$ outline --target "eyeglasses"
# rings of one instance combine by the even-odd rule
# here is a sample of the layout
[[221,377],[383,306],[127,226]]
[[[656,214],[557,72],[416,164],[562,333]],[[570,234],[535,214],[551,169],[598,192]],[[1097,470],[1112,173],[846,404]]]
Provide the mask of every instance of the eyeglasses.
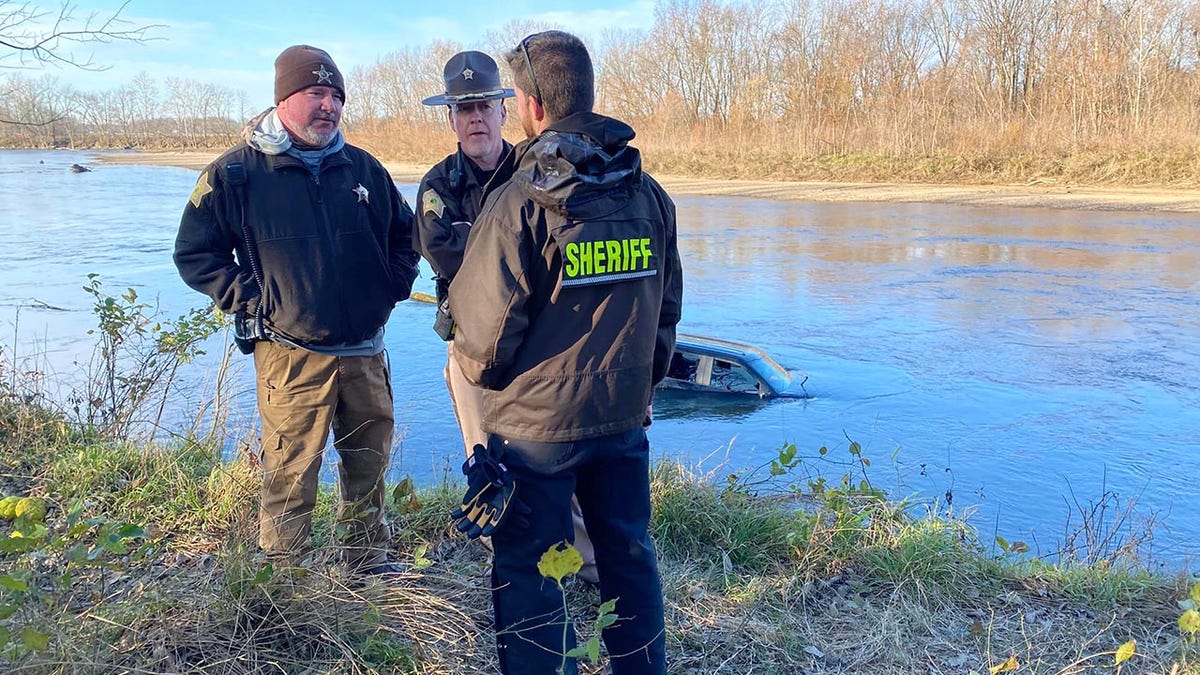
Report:
[[457,103],[450,105],[456,114],[468,115],[477,113],[486,115],[498,108],[497,101],[493,100],[483,100],[485,101],[463,102]]
[[544,105],[544,100],[541,94],[534,72],[531,60],[529,55],[527,43],[535,36],[530,34],[520,42],[519,47],[524,56],[527,68],[527,71],[533,87],[535,97],[540,104]]

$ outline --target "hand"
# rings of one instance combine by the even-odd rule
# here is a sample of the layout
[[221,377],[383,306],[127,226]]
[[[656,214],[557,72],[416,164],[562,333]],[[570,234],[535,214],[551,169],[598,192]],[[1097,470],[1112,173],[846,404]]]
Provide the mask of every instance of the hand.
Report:
[[482,445],[475,445],[473,455],[463,464],[463,471],[468,480],[468,487],[460,506],[452,511],[451,518],[458,521],[455,528],[472,539],[482,536],[491,536],[498,528],[514,523],[517,528],[527,527],[530,509],[517,499],[518,483],[498,457],[488,448]]

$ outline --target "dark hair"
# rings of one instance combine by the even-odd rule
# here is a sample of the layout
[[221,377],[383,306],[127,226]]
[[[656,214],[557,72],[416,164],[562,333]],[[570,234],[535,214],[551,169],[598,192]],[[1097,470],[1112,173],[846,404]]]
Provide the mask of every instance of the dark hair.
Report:
[[527,36],[513,49],[504,55],[517,86],[528,95],[536,96],[550,120],[558,120],[578,112],[590,112],[594,104],[594,73],[591,59],[583,42],[574,35],[561,31],[545,31]]

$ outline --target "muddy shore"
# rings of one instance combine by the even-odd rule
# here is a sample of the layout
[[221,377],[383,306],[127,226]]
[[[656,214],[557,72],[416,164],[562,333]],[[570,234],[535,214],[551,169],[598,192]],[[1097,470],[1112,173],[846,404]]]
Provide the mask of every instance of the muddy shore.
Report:
[[[712,179],[655,175],[668,192],[675,195],[702,195],[744,197],[789,201],[854,202],[916,202],[995,206],[1126,211],[1200,212],[1200,189],[1120,188],[1039,183],[1024,185],[945,185],[923,184],[795,182]],[[215,158],[216,154],[201,152],[100,152],[95,154],[99,163],[165,165],[199,170]],[[428,166],[384,162],[395,181],[403,183],[418,183]]]

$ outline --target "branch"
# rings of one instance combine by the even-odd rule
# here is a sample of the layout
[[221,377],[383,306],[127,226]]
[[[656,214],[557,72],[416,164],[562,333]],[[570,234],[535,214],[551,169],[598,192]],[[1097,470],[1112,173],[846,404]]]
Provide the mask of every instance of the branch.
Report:
[[63,119],[67,116],[63,114],[59,114],[47,120],[35,122],[24,122],[0,118],[0,124],[3,124],[17,126],[40,127],[47,126]]
[[0,0],[0,60],[16,55],[22,67],[29,62],[64,64],[85,70],[98,71],[108,67],[94,65],[91,54],[85,59],[78,59],[72,52],[62,50],[69,44],[109,44],[115,42],[126,42],[141,44],[152,38],[147,35],[152,29],[163,27],[158,25],[134,26],[120,17],[131,0],[127,0],[109,16],[94,11],[79,25],[73,19],[74,3],[64,0],[51,26],[43,28],[38,26],[50,13],[28,2],[7,10],[11,3],[6,0]]

